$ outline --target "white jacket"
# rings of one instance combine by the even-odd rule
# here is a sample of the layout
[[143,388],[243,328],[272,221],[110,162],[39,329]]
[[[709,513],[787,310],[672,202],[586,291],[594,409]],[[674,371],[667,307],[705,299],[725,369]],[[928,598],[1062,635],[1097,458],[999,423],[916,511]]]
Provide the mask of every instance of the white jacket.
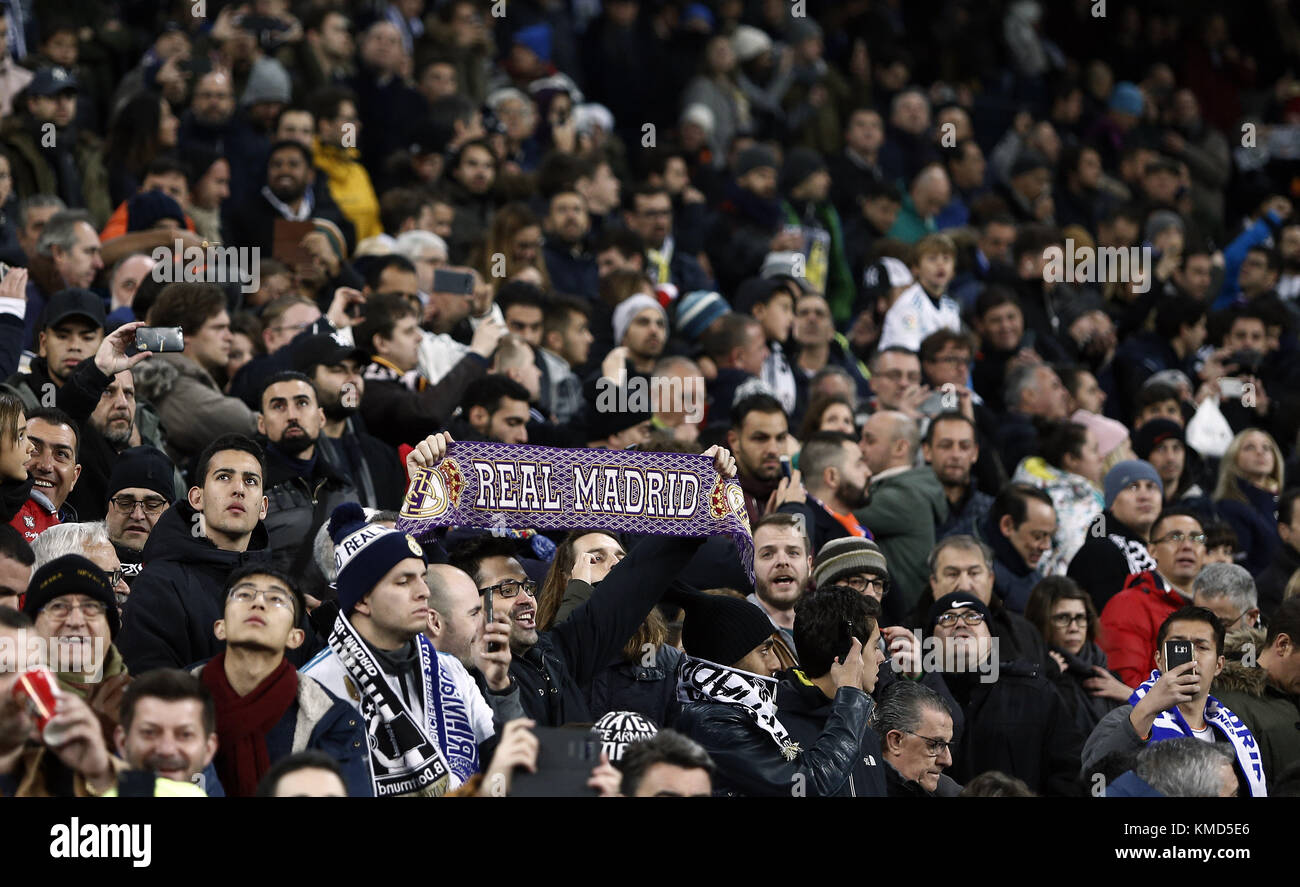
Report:
[[892,346],[901,346],[913,351],[918,351],[923,340],[931,334],[943,328],[961,331],[960,308],[954,300],[944,295],[936,306],[919,282],[915,283],[903,292],[887,312],[877,351]]

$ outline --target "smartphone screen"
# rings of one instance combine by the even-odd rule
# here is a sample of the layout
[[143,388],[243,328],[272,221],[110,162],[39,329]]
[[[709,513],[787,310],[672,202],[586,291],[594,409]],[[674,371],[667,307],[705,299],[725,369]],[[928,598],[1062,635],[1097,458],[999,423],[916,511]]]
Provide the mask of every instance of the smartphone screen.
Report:
[[135,339],[135,344],[137,351],[148,351],[153,353],[180,352],[184,350],[184,339],[181,327],[141,327],[136,330]]
[[1194,659],[1191,640],[1165,640],[1164,654],[1165,656],[1166,674],[1176,668]]

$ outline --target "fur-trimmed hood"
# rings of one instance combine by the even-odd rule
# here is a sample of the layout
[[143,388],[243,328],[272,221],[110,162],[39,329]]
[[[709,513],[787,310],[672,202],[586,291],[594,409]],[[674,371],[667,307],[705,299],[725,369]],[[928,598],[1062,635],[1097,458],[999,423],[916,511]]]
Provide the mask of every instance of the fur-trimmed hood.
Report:
[[138,398],[153,403],[169,393],[182,373],[182,365],[174,359],[180,355],[158,354],[132,368],[133,379],[136,386]]
[[1263,650],[1266,637],[1264,630],[1256,628],[1243,628],[1230,633],[1225,640],[1225,666],[1213,684],[1212,693],[1223,691],[1234,691],[1262,698],[1268,683],[1267,671],[1255,665],[1243,665],[1242,659],[1249,646],[1253,651],[1255,658]]

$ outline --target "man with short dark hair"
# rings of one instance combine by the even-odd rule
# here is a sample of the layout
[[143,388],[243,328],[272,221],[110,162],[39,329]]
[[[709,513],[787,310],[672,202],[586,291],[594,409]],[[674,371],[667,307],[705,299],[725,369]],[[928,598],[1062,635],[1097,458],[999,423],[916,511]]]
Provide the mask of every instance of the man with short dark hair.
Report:
[[978,489],[972,475],[980,454],[976,424],[961,412],[949,411],[935,416],[928,424],[921,448],[922,456],[942,485],[948,504],[948,514],[936,525],[935,536],[936,540],[952,535],[972,535],[993,502],[993,496]]
[[1037,565],[1050,548],[1057,526],[1057,516],[1050,496],[1042,490],[1025,484],[1013,483],[1006,486],[993,501],[985,518],[978,523],[978,534],[993,549],[995,577],[994,589],[1005,605],[1014,612],[1023,613],[1031,591],[1042,577]]
[[463,439],[474,439],[516,444],[528,443],[528,428],[530,394],[521,384],[503,375],[493,374],[477,380],[469,385],[461,402],[461,414],[457,436]]
[[867,726],[873,705],[870,697],[884,657],[879,647],[878,605],[848,587],[836,586],[808,595],[798,604],[794,635],[801,650],[801,665],[785,680],[776,682],[757,651],[770,644],[769,626],[740,611],[734,599],[701,595],[676,598],[687,609],[682,636],[686,654],[679,672],[679,696],[685,703],[675,728],[703,745],[718,766],[715,793],[763,796],[885,796],[886,786],[878,736]]
[[787,499],[779,508],[780,512],[802,516],[814,552],[819,551],[826,542],[848,536],[871,538],[868,530],[860,524],[853,513],[854,509],[867,505],[869,500],[868,487],[871,477],[857,440],[851,435],[838,432],[816,432],[805,441],[800,453],[800,475],[807,493],[805,501]]
[[15,374],[7,380],[6,387],[22,398],[28,411],[54,404],[53,398],[68,381],[76,367],[84,360],[95,355],[103,339],[105,318],[102,299],[89,289],[69,288],[58,291],[50,298],[37,334],[38,355],[31,360],[28,372]]
[[210,769],[218,744],[215,708],[211,695],[195,677],[181,669],[155,669],[134,680],[122,697],[120,721],[114,733],[114,746],[131,769],[153,771],[158,777],[181,783],[198,783],[209,797],[225,795],[219,780],[203,778],[209,773],[215,776],[215,770]]
[[542,346],[537,351],[545,371],[539,406],[543,412],[553,416],[558,425],[580,417],[584,407],[582,383],[574,371],[587,363],[594,337],[590,329],[590,307],[579,299],[567,296],[554,296],[548,303],[543,318]]
[[310,380],[301,373],[287,371],[270,376],[264,383],[258,420],[258,432],[265,436],[267,473],[264,485],[268,502],[266,522],[274,567],[293,576],[301,576],[309,561],[316,532],[336,506],[346,501],[358,501],[355,489],[318,450],[317,445],[324,422],[324,414],[317,402],[316,392]]
[[64,509],[67,498],[80,476],[82,467],[79,462],[80,432],[71,418],[57,408],[43,408],[28,413],[26,435],[32,449],[26,466],[32,485],[27,499],[10,522],[31,544],[43,530],[67,520],[76,520],[76,514]]
[[[1210,610],[1185,604],[1169,613],[1161,622],[1152,646],[1153,671],[1137,688],[1128,703],[1110,711],[1095,728],[1084,746],[1082,772],[1084,779],[1102,758],[1115,752],[1136,752],[1148,743],[1180,737],[1194,737],[1203,741],[1232,746],[1240,796],[1266,797],[1266,775],[1259,746],[1249,728],[1235,714],[1210,693],[1211,686],[1224,667],[1224,631],[1217,617]],[[1172,668],[1168,667],[1166,642],[1180,641],[1191,650],[1190,660]]]
[[652,737],[629,745],[619,762],[622,773],[620,793],[627,797],[709,797],[712,793],[712,777],[716,770],[714,763],[702,746],[682,734],[672,730],[661,730]]
[[215,638],[225,642],[225,649],[192,672],[210,692],[215,703],[218,744],[215,764],[226,794],[235,797],[253,796],[261,779],[275,762],[295,751],[314,749],[325,751],[341,765],[351,797],[370,795],[370,775],[364,740],[366,735],[352,706],[332,695],[311,677],[299,674],[284,656],[287,650],[300,647],[306,638],[299,625],[306,614],[305,599],[288,576],[272,568],[254,565],[237,569],[229,576],[222,617],[214,623]]
[[15,609],[19,609],[19,600],[25,593],[31,578],[32,566],[35,558],[30,546],[15,528],[7,524],[0,524],[0,607],[6,606]]
[[[215,656],[225,646],[212,633],[212,625],[223,616],[227,578],[232,570],[243,565],[270,563],[271,554],[265,524],[268,502],[263,493],[265,470],[263,451],[255,442],[241,435],[225,435],[211,442],[199,457],[194,475],[195,481],[184,500],[177,501],[158,521],[141,555],[146,566],[134,582],[125,612],[119,647],[128,664],[137,674],[158,667],[184,667]],[[307,632],[304,644],[288,654],[295,664],[307,661],[318,646],[303,613],[300,626]]]

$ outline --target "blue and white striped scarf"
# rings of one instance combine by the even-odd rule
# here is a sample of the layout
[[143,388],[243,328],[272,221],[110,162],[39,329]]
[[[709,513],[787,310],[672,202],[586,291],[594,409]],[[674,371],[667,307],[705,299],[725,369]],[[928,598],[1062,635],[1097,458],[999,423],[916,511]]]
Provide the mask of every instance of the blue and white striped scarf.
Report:
[[[1249,729],[1233,712],[1212,696],[1208,696],[1204,715],[1206,723],[1219,731],[1233,746],[1240,772],[1246,777],[1252,797],[1266,797],[1267,793],[1261,755],[1257,744]],[[1178,709],[1174,706],[1158,715],[1152,725],[1150,742],[1195,736]],[[1155,668],[1148,680],[1139,686],[1129,698],[1129,703],[1135,706],[1150,690],[1162,673]]]

